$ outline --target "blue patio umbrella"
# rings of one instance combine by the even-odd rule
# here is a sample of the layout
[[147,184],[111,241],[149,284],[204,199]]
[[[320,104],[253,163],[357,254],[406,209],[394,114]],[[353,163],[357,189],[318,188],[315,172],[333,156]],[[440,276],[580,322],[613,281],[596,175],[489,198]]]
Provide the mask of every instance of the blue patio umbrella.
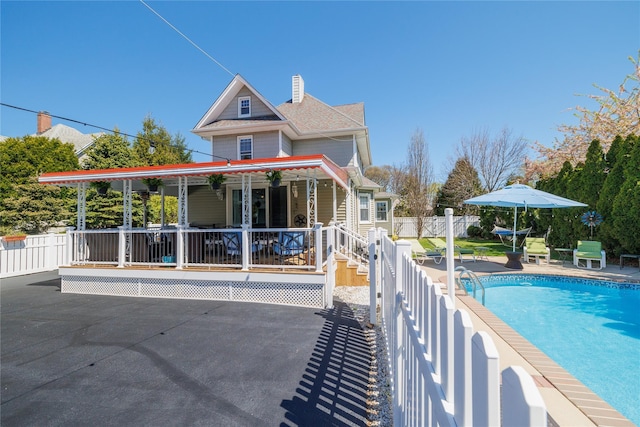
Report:
[[503,189],[465,200],[465,204],[502,207],[514,207],[513,242],[513,250],[515,253],[516,239],[517,208],[559,208],[582,207],[587,206],[586,204],[561,197],[531,187],[523,184],[514,184],[504,187]]

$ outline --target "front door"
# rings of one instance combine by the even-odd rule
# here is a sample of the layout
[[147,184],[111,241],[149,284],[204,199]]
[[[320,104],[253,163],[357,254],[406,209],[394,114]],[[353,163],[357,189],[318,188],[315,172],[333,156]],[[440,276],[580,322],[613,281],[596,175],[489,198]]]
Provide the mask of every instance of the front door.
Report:
[[287,203],[287,186],[281,186],[276,188],[270,187],[270,227],[275,228],[285,228],[288,226],[287,221],[288,216]]

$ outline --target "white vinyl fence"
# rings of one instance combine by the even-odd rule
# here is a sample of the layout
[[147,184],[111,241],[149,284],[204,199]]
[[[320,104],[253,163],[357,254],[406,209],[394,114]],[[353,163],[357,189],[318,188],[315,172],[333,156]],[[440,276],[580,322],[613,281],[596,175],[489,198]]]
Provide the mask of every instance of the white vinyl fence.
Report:
[[450,297],[442,294],[441,290],[411,259],[410,244],[402,240],[395,242],[388,238],[385,230],[379,229],[376,241],[380,242],[377,260],[371,257],[372,262],[381,264],[375,268],[370,268],[370,272],[379,271],[379,280],[371,280],[372,286],[379,283],[381,294],[381,310],[382,326],[386,339],[392,383],[394,426],[547,426],[546,407],[531,377],[519,366],[509,367],[500,373],[498,352],[490,336],[484,331],[474,332],[469,314],[463,310],[456,310]]
[[[445,237],[445,216],[434,216],[426,218],[424,223],[422,232],[419,236],[415,217],[394,217],[394,234],[401,238],[432,237]],[[455,216],[453,219],[454,237],[467,237],[467,228],[472,225],[480,227],[479,216]]]
[[60,234],[50,233],[48,234],[27,236],[25,240],[11,241],[0,240],[0,278],[4,278],[27,274],[35,273],[54,270],[64,263],[65,250],[66,244],[66,234]]

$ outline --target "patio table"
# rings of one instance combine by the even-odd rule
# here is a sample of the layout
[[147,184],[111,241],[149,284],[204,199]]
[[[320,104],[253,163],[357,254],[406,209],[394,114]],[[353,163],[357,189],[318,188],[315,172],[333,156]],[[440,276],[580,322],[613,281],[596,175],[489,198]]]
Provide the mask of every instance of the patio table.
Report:
[[562,261],[562,265],[564,266],[565,260],[566,262],[568,256],[573,253],[573,249],[567,248],[555,248],[554,250],[558,253]]
[[620,268],[621,270],[624,266],[624,259],[627,258],[634,259],[634,258],[639,260],[639,270],[640,268],[640,255],[636,254],[621,254],[620,257]]

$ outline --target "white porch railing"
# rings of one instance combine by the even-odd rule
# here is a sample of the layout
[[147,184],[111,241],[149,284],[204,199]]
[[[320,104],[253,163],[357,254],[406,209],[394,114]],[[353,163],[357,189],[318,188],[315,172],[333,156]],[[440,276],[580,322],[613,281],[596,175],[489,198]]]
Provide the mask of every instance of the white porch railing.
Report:
[[335,231],[336,235],[335,239],[336,243],[336,252],[343,255],[362,266],[367,266],[369,262],[369,243],[368,239],[347,228],[347,227],[342,224],[335,224]]
[[25,240],[6,242],[3,239],[0,243],[0,278],[5,278],[34,273],[49,271],[57,269],[59,265],[64,263],[66,235],[62,234],[49,233],[49,234],[27,236]]
[[454,310],[452,302],[412,260],[409,242],[402,241],[393,242],[383,230],[378,230],[380,243],[378,259],[380,275],[382,325],[386,338],[390,370],[392,378],[394,426],[450,426],[467,425],[490,426],[547,426],[546,407],[531,377],[520,367],[510,367],[502,372],[502,391],[500,385],[500,373],[498,353],[490,336],[482,331],[474,333],[469,314],[463,310]]
[[243,228],[237,229],[201,229],[176,227],[149,229],[70,230],[68,234],[69,261],[71,265],[109,265],[121,267],[138,265],[174,267],[180,269],[186,267],[197,267],[202,268],[225,267],[246,270],[252,268],[293,269],[322,271],[325,258],[322,253],[326,248],[326,230],[319,224],[313,228],[290,229],[286,228],[256,229]]

